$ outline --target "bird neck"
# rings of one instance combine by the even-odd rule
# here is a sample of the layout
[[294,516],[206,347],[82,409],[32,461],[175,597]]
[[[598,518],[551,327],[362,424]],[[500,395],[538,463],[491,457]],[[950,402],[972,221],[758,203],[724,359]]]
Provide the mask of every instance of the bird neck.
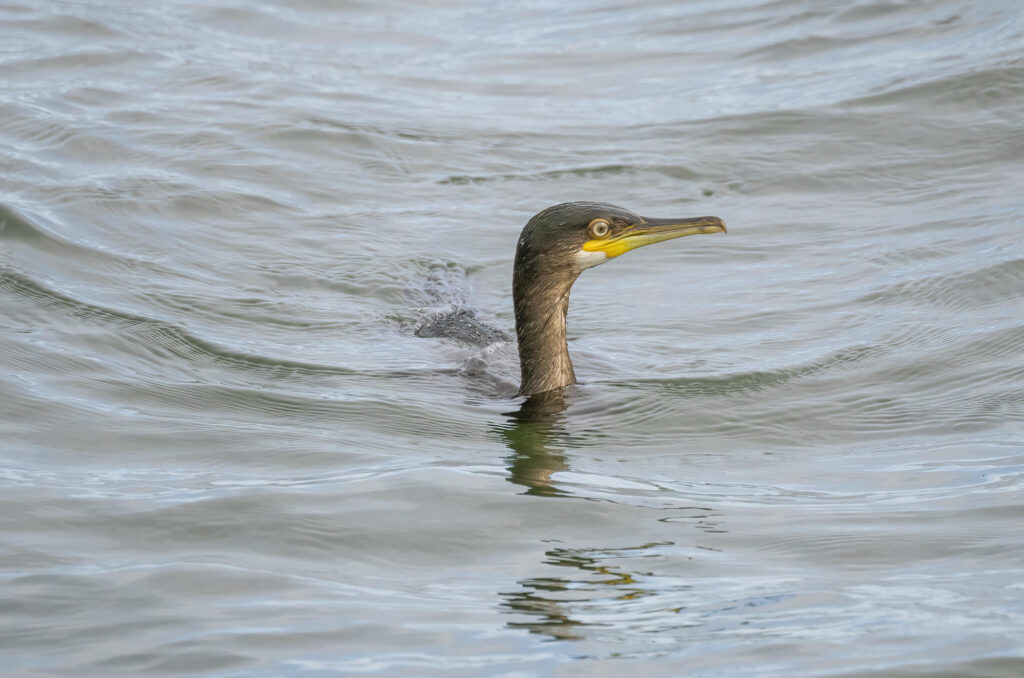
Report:
[[518,271],[514,273],[513,290],[517,337],[522,379],[520,395],[528,396],[560,388],[575,383],[576,379],[569,355],[566,338],[566,322],[569,300],[569,293],[576,276],[570,278],[549,276],[532,275],[533,271]]

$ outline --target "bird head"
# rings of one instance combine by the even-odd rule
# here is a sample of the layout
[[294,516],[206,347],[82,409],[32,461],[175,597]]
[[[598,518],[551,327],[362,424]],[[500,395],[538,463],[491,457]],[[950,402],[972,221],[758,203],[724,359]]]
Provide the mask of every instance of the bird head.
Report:
[[526,224],[519,238],[516,255],[517,265],[529,266],[536,272],[559,272],[574,277],[585,269],[605,262],[638,247],[693,234],[726,232],[725,222],[716,216],[674,219],[660,219],[643,217],[620,207],[605,203],[574,202],[560,204],[541,211]]

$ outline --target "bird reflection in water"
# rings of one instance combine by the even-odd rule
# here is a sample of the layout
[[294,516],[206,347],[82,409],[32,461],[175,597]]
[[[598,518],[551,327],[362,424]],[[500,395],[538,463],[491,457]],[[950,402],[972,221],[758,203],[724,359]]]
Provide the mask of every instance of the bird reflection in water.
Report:
[[[620,615],[629,613],[635,601],[655,595],[640,582],[651,573],[628,570],[610,561],[658,556],[660,548],[672,546],[672,541],[622,548],[553,548],[545,552],[544,564],[569,569],[565,576],[530,577],[519,581],[520,591],[501,593],[503,607],[512,612],[527,616],[529,621],[510,621],[507,626],[549,636],[557,640],[579,640],[584,638],[583,627],[611,626]],[[572,496],[558,487],[553,477],[557,472],[570,470],[565,448],[571,444],[571,439],[563,425],[568,395],[560,390],[529,397],[517,411],[508,414],[508,424],[498,430],[512,452],[508,459],[509,481],[527,488],[522,494],[551,497]]]
[[656,556],[660,547],[672,546],[671,541],[624,548],[592,549],[554,548],[546,552],[545,564],[571,569],[564,577],[536,577],[520,581],[521,591],[502,593],[504,608],[532,619],[525,621],[508,622],[510,628],[526,629],[533,633],[546,635],[556,640],[583,640],[585,627],[618,627],[623,619],[651,611],[642,609],[648,606],[638,601],[655,595],[655,591],[645,587],[642,580],[651,573],[631,572],[611,561]]
[[526,487],[524,494],[543,496],[561,496],[565,494],[553,483],[552,475],[569,469],[565,453],[561,445],[568,441],[568,433],[562,425],[563,413],[566,408],[566,395],[564,391],[558,390],[533,396],[527,399],[515,413],[509,413],[509,425],[497,429],[512,453],[508,459],[509,481]]

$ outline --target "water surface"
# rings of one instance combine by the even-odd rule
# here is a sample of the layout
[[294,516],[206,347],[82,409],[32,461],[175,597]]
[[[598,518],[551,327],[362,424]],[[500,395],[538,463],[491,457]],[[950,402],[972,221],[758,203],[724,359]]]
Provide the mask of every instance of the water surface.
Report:
[[[1019,676],[1024,670],[1024,248],[1023,19],[1015,2],[766,1],[606,3],[482,3],[170,2],[156,4],[12,0],[0,8],[0,666],[8,676],[255,675]],[[562,412],[519,414],[512,354],[415,336],[416,327],[442,313],[466,309],[500,330],[511,330],[511,258],[520,227],[539,209],[566,200],[606,200],[649,216],[722,216],[731,231],[647,248],[585,273],[573,290],[569,343],[582,384],[569,390]]]

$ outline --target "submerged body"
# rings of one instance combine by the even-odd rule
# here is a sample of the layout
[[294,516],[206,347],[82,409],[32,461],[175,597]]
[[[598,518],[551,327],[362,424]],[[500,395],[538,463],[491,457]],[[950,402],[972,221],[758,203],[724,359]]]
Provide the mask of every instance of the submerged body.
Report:
[[725,223],[718,217],[702,217],[683,219],[653,219],[642,217],[620,207],[605,203],[573,202],[549,207],[536,215],[526,224],[518,240],[513,275],[513,296],[521,374],[520,395],[531,396],[557,390],[577,382],[566,342],[566,327],[570,289],[583,270],[609,260],[637,247],[693,234],[726,232]]

